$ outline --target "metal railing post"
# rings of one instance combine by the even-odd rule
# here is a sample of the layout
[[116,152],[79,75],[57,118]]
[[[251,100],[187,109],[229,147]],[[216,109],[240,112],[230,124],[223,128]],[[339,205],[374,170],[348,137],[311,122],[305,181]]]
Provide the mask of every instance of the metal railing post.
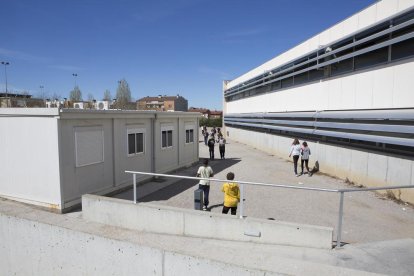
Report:
[[341,247],[341,238],[342,226],[343,212],[343,208],[344,192],[340,192],[340,200],[339,207],[338,220],[337,235],[337,239],[336,248]]
[[134,172],[133,177],[133,188],[134,204],[138,203],[137,202],[136,186],[136,175]]
[[239,215],[240,219],[243,219],[244,211],[244,185],[242,184],[240,184],[240,213]]

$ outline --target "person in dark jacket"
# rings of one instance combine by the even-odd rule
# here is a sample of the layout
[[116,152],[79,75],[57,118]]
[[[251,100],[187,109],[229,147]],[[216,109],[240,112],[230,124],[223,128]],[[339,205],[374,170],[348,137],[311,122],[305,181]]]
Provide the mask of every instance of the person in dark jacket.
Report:
[[209,141],[208,139],[208,144],[210,156],[210,160],[214,160],[214,154],[215,140],[213,135],[211,135]]

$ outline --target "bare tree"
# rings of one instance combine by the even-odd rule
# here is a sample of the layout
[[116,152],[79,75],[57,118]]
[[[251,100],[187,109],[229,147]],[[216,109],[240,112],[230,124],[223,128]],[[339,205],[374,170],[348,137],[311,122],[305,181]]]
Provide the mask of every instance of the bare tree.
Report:
[[123,80],[118,81],[118,86],[116,96],[116,104],[117,108],[122,109],[126,109],[126,108],[128,104],[131,100],[131,94],[129,86],[126,80],[125,79],[121,79]]
[[73,102],[82,101],[82,94],[78,86],[76,85],[72,91],[70,93],[69,100]]
[[49,94],[46,92],[42,90],[40,91],[37,93],[36,92],[36,97],[40,99],[45,100],[48,98],[49,98]]
[[111,93],[107,88],[104,93],[103,100],[106,101],[110,101],[112,98]]
[[61,100],[61,96],[58,92],[54,92],[51,97],[51,99],[56,100]]
[[89,102],[93,102],[94,98],[93,94],[89,93],[88,93],[87,97],[87,101]]

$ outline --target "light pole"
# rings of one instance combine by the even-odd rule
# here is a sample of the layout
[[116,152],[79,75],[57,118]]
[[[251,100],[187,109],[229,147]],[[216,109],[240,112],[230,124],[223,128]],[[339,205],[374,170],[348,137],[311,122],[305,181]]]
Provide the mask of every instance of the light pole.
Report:
[[77,73],[73,73],[72,76],[74,77],[75,81],[75,88],[77,84],[77,83],[76,79],[78,75]]
[[46,97],[44,93],[44,86],[42,85],[39,86],[40,90],[40,94],[39,94],[41,98],[42,98],[44,102],[46,101]]
[[7,100],[6,104],[8,108],[8,93],[7,78],[7,73],[6,66],[11,64],[8,62],[2,61],[1,64],[4,65],[5,75],[6,91],[6,102]]

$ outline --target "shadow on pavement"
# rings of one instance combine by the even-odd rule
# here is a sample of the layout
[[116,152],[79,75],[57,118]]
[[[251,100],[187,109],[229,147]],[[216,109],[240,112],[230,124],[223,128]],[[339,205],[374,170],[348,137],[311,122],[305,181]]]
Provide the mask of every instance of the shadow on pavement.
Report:
[[207,209],[209,211],[210,211],[215,208],[223,207],[224,205],[222,202],[221,204],[217,204],[209,206]]
[[[147,202],[156,201],[167,200],[183,192],[184,191],[197,185],[198,181],[189,179],[183,179],[185,180],[180,180],[166,187],[156,191],[155,192],[140,199],[140,202]],[[227,159],[219,160],[221,159],[210,160],[209,164],[212,168],[215,174],[216,174],[236,164],[241,161],[241,159],[235,158],[231,158]],[[188,172],[190,168],[184,170],[188,173],[184,175],[192,176],[196,176],[198,168],[202,165],[204,158],[200,158],[198,164],[192,167],[193,171],[190,175]],[[173,174],[181,175],[180,170]]]

